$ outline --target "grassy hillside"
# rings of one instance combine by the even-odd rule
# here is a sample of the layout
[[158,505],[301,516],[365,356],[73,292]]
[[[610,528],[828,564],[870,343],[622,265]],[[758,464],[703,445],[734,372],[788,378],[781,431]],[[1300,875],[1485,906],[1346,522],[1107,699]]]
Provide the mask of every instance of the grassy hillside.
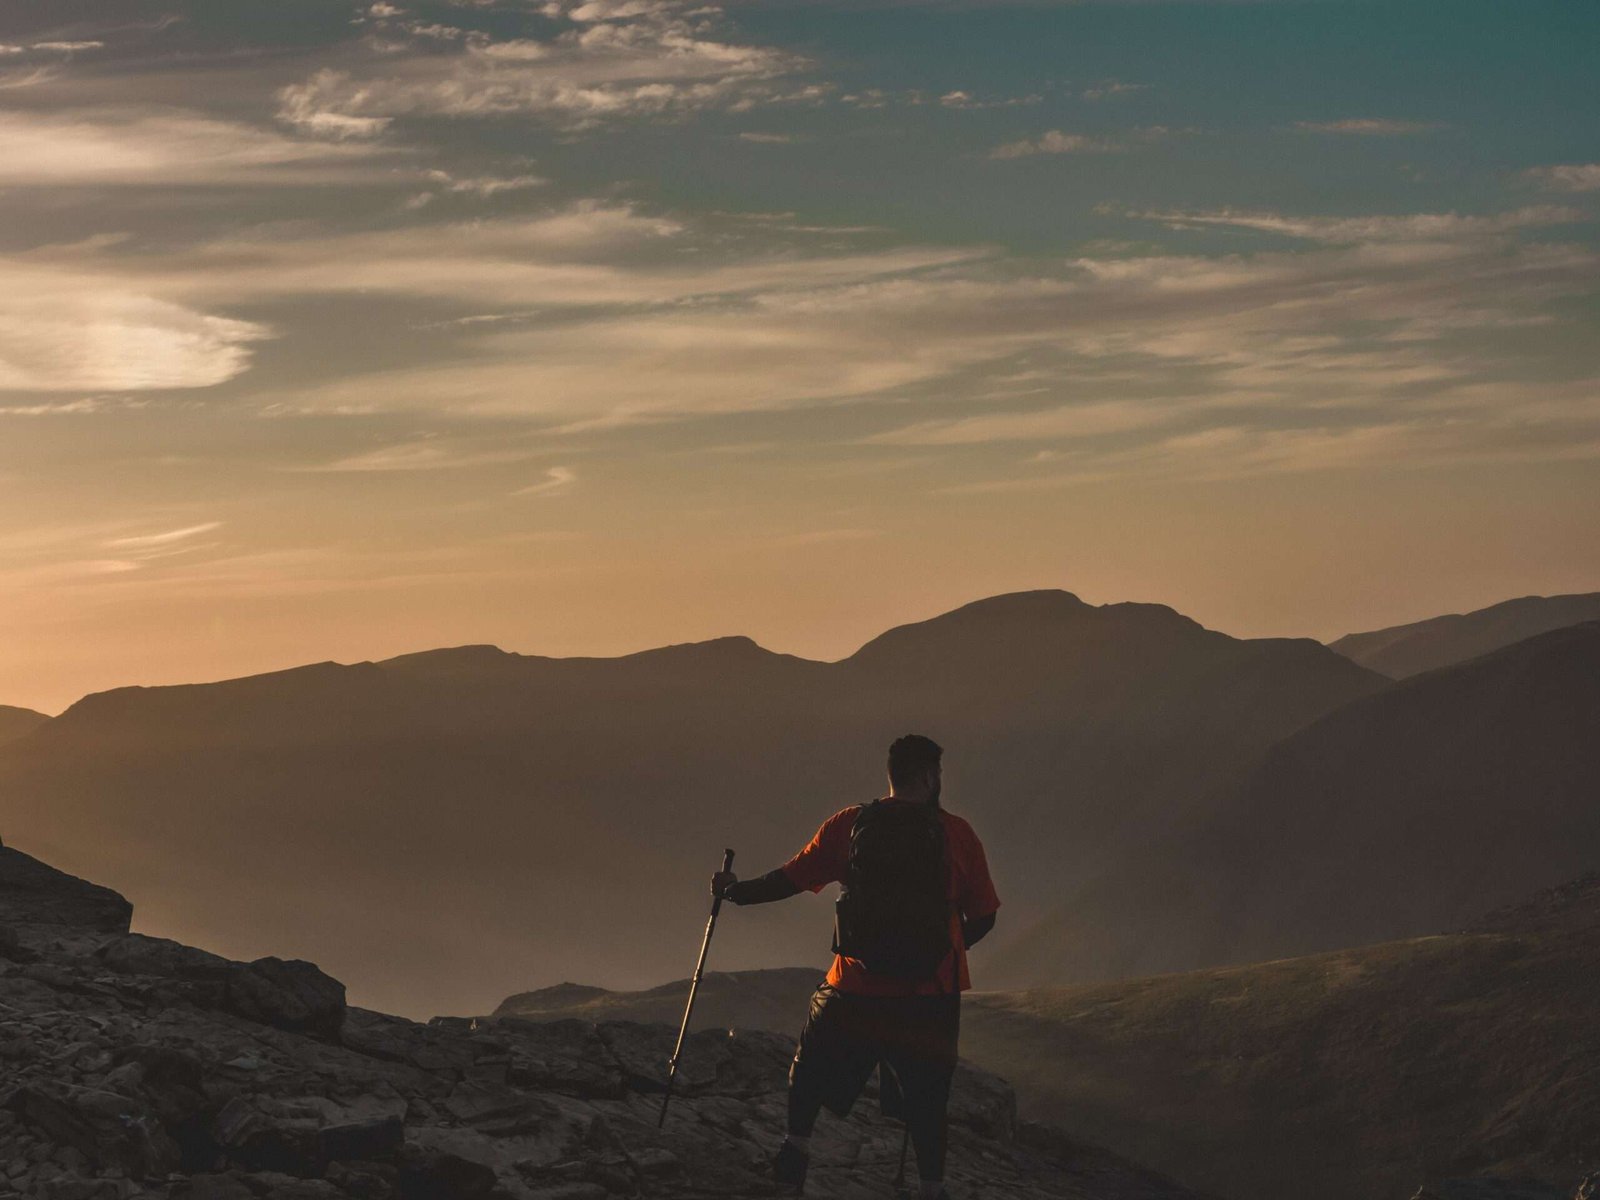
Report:
[[964,1054],[1015,1081],[1025,1114],[1055,1123],[1196,1185],[1241,1200],[1405,1200],[1424,1182],[1483,1174],[1530,1177],[1569,1189],[1600,1164],[1600,1022],[1596,1022],[1596,980],[1600,978],[1600,876],[1592,876],[1467,932],[1407,940],[1289,960],[1101,985],[975,996],[964,1021]]

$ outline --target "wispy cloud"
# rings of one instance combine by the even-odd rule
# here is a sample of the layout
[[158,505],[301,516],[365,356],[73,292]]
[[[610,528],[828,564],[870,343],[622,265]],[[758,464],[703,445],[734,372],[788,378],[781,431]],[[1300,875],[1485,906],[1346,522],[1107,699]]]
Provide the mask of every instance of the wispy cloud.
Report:
[[519,497],[548,496],[568,491],[577,481],[576,470],[566,466],[552,466],[545,471],[544,478],[537,482],[515,490],[510,495]]
[[1129,130],[1112,137],[1102,137],[1051,129],[1036,137],[1003,143],[990,151],[989,158],[1004,160],[1047,155],[1121,153],[1191,131],[1156,125]]
[[44,417],[62,415],[76,416],[102,412],[106,405],[100,397],[83,397],[69,401],[61,401],[14,405],[0,405],[0,415],[7,416],[34,417]]
[[1152,85],[1141,83],[1135,83],[1112,80],[1084,89],[1081,94],[1082,98],[1089,101],[1097,101],[1147,90]]
[[277,131],[178,110],[127,111],[94,109],[62,112],[13,111],[0,113],[0,186],[133,185],[149,187],[226,182],[287,185],[352,178],[358,168],[365,171],[379,151],[371,146],[342,146],[288,137]]
[[1435,242],[1503,235],[1520,230],[1566,224],[1587,219],[1585,213],[1573,208],[1543,205],[1486,215],[1465,215],[1452,212],[1348,217],[1296,216],[1267,212],[1223,210],[1207,212],[1148,212],[1128,214],[1177,228],[1224,227],[1254,230],[1316,241],[1345,244],[1373,242]]
[[[406,53],[384,44],[361,66],[324,69],[280,92],[282,120],[318,135],[349,138],[375,135],[395,119],[410,116],[483,117],[518,114],[578,128],[624,119],[673,117],[708,108],[744,109],[779,97],[778,80],[803,66],[803,59],[774,49],[724,40],[718,31],[720,10],[677,0],[630,0],[626,3],[551,1],[540,10],[563,27],[552,36],[501,38],[478,32],[443,44],[436,37],[426,52]],[[387,19],[376,23],[385,32],[416,32]]]
[[1122,147],[1105,139],[1077,133],[1070,133],[1059,130],[1050,130],[1036,137],[1007,142],[995,147],[990,153],[989,157],[1002,160],[1044,155],[1078,154],[1083,153],[1111,153],[1119,151]]
[[1549,190],[1574,193],[1600,191],[1600,163],[1564,164],[1531,168],[1522,173],[1524,178]]
[[478,449],[446,441],[422,440],[397,444],[343,457],[321,464],[288,468],[300,472],[327,473],[380,473],[455,470],[526,461],[534,453],[525,449]]
[[1445,128],[1444,124],[1437,122],[1383,118],[1347,118],[1333,120],[1296,122],[1296,129],[1309,133],[1360,136],[1390,137],[1416,135],[1435,131]]
[[550,182],[546,177],[532,174],[521,174],[509,176],[482,175],[478,176],[458,177],[441,170],[430,170],[426,177],[437,184],[443,191],[456,194],[469,194],[477,197],[484,198],[507,192],[519,191],[546,186]]
[[1092,402],[1025,412],[993,413],[921,422],[871,435],[862,440],[868,444],[915,446],[948,446],[975,445],[999,442],[1038,442],[1087,437],[1146,429],[1168,420],[1173,409],[1185,407],[1182,400],[1166,399],[1160,402],[1129,400]]
[[223,526],[221,521],[211,521],[150,534],[125,536],[109,539],[103,544],[108,548],[127,550],[141,550],[167,547],[215,530]]

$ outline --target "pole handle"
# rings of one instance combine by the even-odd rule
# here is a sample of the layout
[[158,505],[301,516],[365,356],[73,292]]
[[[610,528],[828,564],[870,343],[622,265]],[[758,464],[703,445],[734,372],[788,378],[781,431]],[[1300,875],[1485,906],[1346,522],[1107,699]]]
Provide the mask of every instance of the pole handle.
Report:
[[724,872],[728,872],[732,870],[735,855],[735,851],[730,848],[726,848],[724,852],[724,857],[721,870]]

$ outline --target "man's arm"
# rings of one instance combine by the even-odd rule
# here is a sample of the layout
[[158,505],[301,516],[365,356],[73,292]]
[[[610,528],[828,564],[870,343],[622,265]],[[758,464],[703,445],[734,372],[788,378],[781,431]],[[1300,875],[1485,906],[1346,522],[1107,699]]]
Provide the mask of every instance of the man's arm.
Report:
[[734,877],[718,875],[713,881],[714,895],[720,882],[720,894],[726,899],[739,906],[772,902],[786,899],[799,893],[800,889],[790,878],[783,868],[777,868],[756,879],[741,882]]
[[848,851],[849,837],[856,809],[846,809],[830,818],[806,846],[784,865],[757,879],[741,882],[730,872],[719,872],[712,878],[712,892],[740,905],[767,903],[792,897],[802,891],[818,891],[829,883],[841,880]]

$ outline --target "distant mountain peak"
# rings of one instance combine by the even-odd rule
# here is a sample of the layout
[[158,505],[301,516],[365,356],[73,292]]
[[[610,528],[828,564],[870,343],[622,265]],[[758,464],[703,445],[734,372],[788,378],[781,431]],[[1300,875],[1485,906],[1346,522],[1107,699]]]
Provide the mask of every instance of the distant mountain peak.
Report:
[[1531,595],[1510,599],[1472,612],[1447,614],[1407,624],[1346,635],[1329,643],[1331,649],[1369,668],[1398,680],[1461,662],[1550,631],[1600,619],[1600,593],[1577,593],[1547,596]]
[[897,626],[868,641],[847,660],[867,661],[915,649],[927,640],[948,644],[965,636],[977,641],[995,638],[1011,641],[1049,632],[1096,628],[1102,624],[1121,626],[1124,635],[1129,625],[1167,633],[1178,631],[1204,633],[1203,626],[1166,605],[1129,602],[1092,606],[1073,593],[1059,589],[1037,589],[996,595],[972,602],[927,619]]
[[631,654],[623,657],[637,657],[641,654],[673,653],[678,654],[747,654],[752,653],[767,654],[772,653],[746,635],[727,635],[704,640],[674,643]]
[[22,707],[6,705],[0,705],[0,744],[15,740],[27,735],[48,722],[51,718],[46,714]]
[[469,644],[410,653],[377,662],[379,667],[400,669],[421,668],[477,669],[502,665],[520,660],[523,656],[491,644]]

